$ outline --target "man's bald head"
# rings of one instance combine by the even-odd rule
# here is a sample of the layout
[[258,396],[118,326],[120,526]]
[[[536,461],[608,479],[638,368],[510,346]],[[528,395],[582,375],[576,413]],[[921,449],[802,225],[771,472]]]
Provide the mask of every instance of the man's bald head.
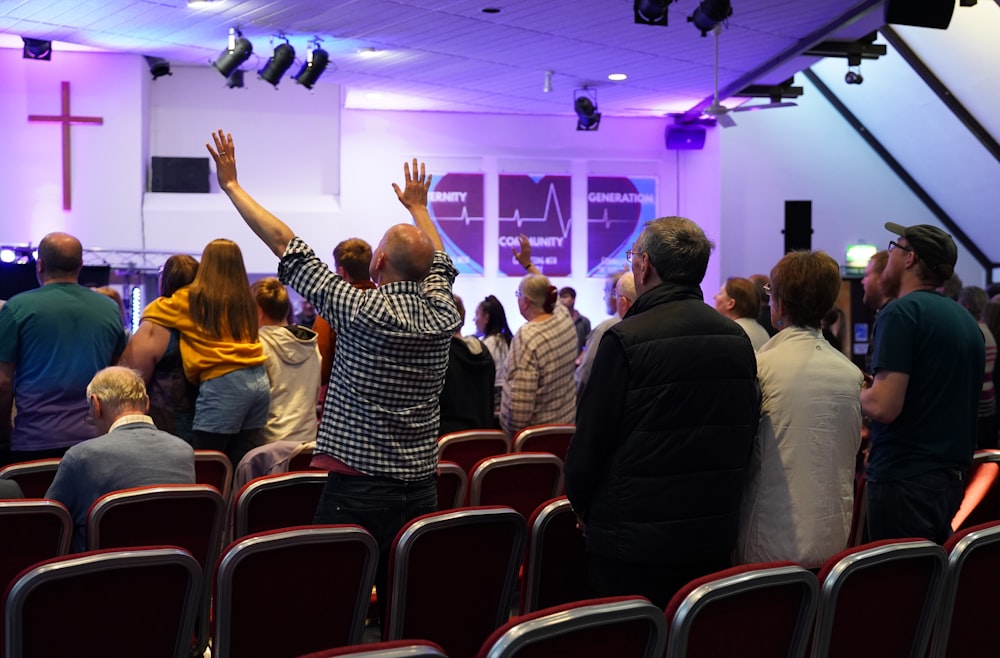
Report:
[[425,232],[411,224],[397,224],[387,231],[377,249],[372,261],[372,278],[383,283],[397,280],[414,281],[419,282],[428,274],[433,260],[434,249],[433,244]]
[[76,281],[83,264],[82,259],[82,246],[79,240],[73,236],[66,233],[57,232],[48,234],[41,240],[38,250],[38,274],[41,282],[60,279],[65,280],[69,279]]

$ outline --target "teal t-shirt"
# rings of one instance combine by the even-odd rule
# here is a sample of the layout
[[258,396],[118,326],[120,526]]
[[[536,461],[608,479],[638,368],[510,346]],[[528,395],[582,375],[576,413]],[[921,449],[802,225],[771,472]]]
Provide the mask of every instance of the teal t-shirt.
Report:
[[87,417],[86,387],[97,371],[114,363],[123,351],[127,340],[118,306],[109,298],[74,283],[51,283],[34,290],[15,295],[0,310],[0,362],[14,363],[14,400],[17,408],[10,448],[16,451],[46,450],[69,446],[94,436],[96,430]]
[[971,314],[956,302],[935,292],[919,290],[911,292],[887,305],[878,315],[874,329],[873,373],[883,370],[909,374],[909,380],[901,413],[893,422],[887,424],[871,421],[871,444],[866,477],[878,481],[899,480],[942,468],[966,469],[975,450],[978,404],[985,365],[985,348],[983,336]]

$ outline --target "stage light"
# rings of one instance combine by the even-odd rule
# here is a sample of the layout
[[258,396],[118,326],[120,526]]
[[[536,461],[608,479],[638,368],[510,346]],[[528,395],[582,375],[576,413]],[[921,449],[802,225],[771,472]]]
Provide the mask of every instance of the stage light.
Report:
[[302,85],[308,89],[312,89],[317,80],[323,73],[327,67],[329,62],[329,56],[327,52],[320,47],[320,40],[314,38],[309,44],[305,62],[299,71],[294,77],[297,83]]
[[269,83],[276,87],[285,73],[291,66],[294,62],[295,56],[295,51],[288,41],[282,34],[277,37],[283,39],[285,43],[280,44],[272,50],[271,56],[263,67],[258,70],[259,77]]
[[244,88],[244,71],[241,69],[235,69],[227,79],[226,86],[231,89],[234,88]]
[[859,85],[863,83],[864,79],[859,70],[857,71],[849,70],[845,75],[845,84]]
[[574,91],[574,109],[578,117],[577,131],[594,131],[598,130],[601,118],[601,115],[598,110],[596,90],[586,87]]
[[726,19],[733,13],[730,0],[703,0],[688,19],[688,22],[693,22],[696,28],[701,31],[702,37],[706,36],[708,32],[713,30],[717,25]]
[[172,75],[169,62],[166,59],[152,56],[145,56],[149,69],[154,81],[161,77]]
[[228,46],[212,64],[224,77],[229,78],[232,73],[251,56],[253,50],[252,45],[249,40],[245,39],[239,29],[235,28],[230,28]]
[[667,26],[668,16],[667,8],[673,0],[634,0],[634,23],[641,24]]
[[0,262],[7,263],[13,263],[16,258],[16,253],[14,249],[7,247],[0,249]]
[[26,37],[22,37],[23,45],[22,57],[25,59],[42,60],[46,61],[51,60],[52,50],[51,45],[51,41]]

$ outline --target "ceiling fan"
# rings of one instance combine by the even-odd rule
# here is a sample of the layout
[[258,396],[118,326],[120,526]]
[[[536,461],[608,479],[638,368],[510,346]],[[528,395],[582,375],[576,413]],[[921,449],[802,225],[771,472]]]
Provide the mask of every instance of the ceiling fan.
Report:
[[773,98],[769,104],[745,105],[729,108],[721,104],[719,98],[719,39],[721,31],[721,25],[717,25],[712,31],[714,40],[714,92],[713,103],[704,109],[702,113],[716,119],[719,125],[725,128],[736,126],[736,122],[729,114],[733,112],[740,112],[783,107],[793,107],[798,105],[794,102],[784,102],[777,98]]

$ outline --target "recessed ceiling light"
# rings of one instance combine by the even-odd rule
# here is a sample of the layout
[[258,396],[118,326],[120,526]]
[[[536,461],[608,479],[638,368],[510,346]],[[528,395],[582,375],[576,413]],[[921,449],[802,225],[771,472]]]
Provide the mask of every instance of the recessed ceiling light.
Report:
[[210,7],[219,7],[223,4],[222,0],[187,0],[187,7],[194,9],[202,9]]
[[491,14],[497,14],[501,12],[501,9],[496,7],[487,7],[482,9],[483,14],[484,13]]
[[627,79],[627,74],[623,73],[613,73],[608,75],[608,79],[612,81],[622,81]]
[[367,92],[365,95],[366,99],[377,100],[384,98],[382,94],[378,92]]
[[379,52],[376,48],[372,47],[360,47],[357,51],[360,56],[365,57],[372,57],[377,56]]

